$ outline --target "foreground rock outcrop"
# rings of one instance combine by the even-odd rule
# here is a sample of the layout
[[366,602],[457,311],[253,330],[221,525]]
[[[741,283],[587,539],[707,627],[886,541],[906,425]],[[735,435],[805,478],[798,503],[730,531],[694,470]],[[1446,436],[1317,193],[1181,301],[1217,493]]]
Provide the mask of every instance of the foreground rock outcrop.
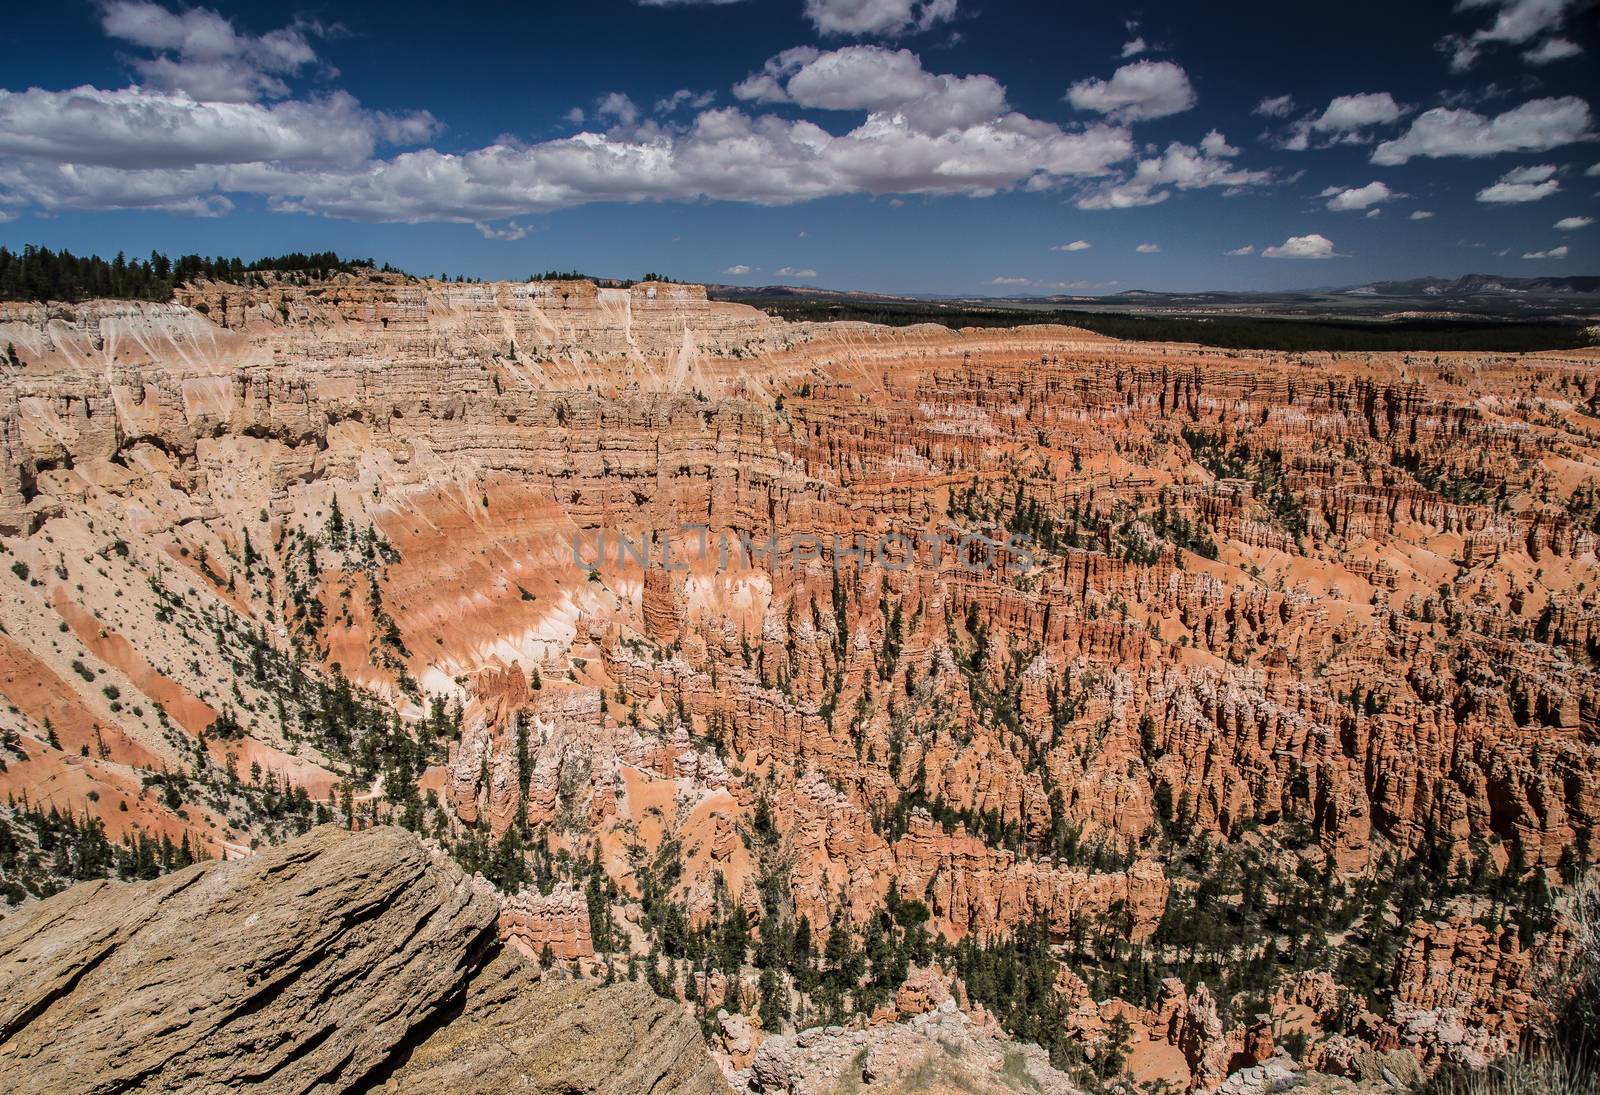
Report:
[[711,1095],[728,1090],[719,1071],[708,1056],[698,1030],[680,1012],[638,984],[625,981],[606,986],[584,981],[540,982],[534,968],[506,950],[470,983],[463,1012],[423,1042],[383,1089],[413,1095],[495,1095],[509,1090],[547,1095],[589,1092],[604,1095],[669,1092],[685,1095]]
[[639,985],[540,984],[536,971],[509,952],[496,952],[497,897],[440,853],[402,830],[383,828],[357,835],[329,825],[247,860],[197,865],[144,884],[86,882],[0,922],[0,1089],[12,1092],[226,1092],[247,1086],[259,1092],[361,1092],[403,1076],[402,1091],[508,1090],[626,1093],[665,1090],[711,1093],[720,1085],[693,1025]]

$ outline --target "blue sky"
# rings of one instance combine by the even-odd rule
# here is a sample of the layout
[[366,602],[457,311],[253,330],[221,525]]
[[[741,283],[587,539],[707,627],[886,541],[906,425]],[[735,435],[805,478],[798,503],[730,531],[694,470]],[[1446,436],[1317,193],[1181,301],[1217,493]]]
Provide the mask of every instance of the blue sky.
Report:
[[69,0],[9,21],[0,96],[0,242],[99,251],[259,255],[328,248],[390,262],[415,272],[515,278],[554,267],[622,277],[653,270],[690,280],[938,293],[1110,292],[1123,289],[1290,288],[1481,271],[1525,275],[1599,272],[1596,7],[1571,0],[1463,0],[1459,3],[1352,3],[1293,12],[1284,4],[1150,4],[1122,9],[999,0],[591,0],[587,4],[215,6]]

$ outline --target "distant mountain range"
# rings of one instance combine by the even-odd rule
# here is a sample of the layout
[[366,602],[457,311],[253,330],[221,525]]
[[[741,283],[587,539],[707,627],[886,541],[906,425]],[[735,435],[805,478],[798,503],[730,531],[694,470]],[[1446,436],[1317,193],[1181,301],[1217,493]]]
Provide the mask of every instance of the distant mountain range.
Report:
[[1540,277],[1528,278],[1506,277],[1482,274],[1469,274],[1452,279],[1426,277],[1401,281],[1377,282],[1345,290],[1352,295],[1387,296],[1421,295],[1435,299],[1533,294],[1550,295],[1600,295],[1600,276]]
[[1106,295],[952,296],[886,294],[789,285],[753,286],[709,285],[715,298],[753,302],[795,300],[852,302],[915,302],[1028,310],[1063,309],[1134,314],[1182,316],[1240,316],[1351,319],[1374,321],[1423,318],[1520,319],[1600,321],[1600,276],[1522,277],[1470,274],[1454,278],[1428,277],[1351,286],[1282,291],[1231,291],[1163,292],[1134,289]]

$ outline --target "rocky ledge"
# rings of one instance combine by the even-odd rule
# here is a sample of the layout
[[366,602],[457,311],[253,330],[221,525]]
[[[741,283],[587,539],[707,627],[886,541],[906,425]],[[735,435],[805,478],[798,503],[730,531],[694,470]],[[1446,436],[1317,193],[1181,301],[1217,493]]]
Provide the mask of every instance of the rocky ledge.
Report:
[[933,1010],[905,1021],[862,1028],[826,1027],[765,1039],[747,1072],[735,1075],[743,1095],[806,1095],[810,1093],[856,1091],[862,1085],[903,1095],[1011,1095],[1026,1092],[1048,1095],[1081,1095],[1078,1087],[1049,1064],[1048,1055],[1037,1046],[1013,1041],[995,1025],[976,1022],[947,997]]
[[204,863],[146,883],[83,883],[0,922],[0,1090],[15,1092],[211,1092],[520,1091],[621,1095],[666,1090],[702,1095],[726,1090],[692,1022],[641,985],[552,982],[497,942],[498,899],[443,856],[403,829],[381,828],[359,834],[326,826],[246,860]]

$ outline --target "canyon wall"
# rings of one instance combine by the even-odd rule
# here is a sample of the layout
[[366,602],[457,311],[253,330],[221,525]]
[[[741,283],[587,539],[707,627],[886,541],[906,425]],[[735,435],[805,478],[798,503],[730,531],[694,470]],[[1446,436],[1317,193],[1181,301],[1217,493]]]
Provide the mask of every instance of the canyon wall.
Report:
[[[1289,838],[1311,868],[1354,881],[1388,861],[1561,873],[1600,856],[1600,582],[1595,581],[1600,443],[1594,354],[1292,355],[1116,341],[1064,326],[988,329],[788,323],[670,282],[608,290],[587,282],[445,284],[377,274],[185,286],[173,304],[0,305],[0,335],[19,355],[0,392],[1,722],[19,736],[0,783],[11,795],[101,817],[113,838],[154,832],[221,856],[272,833],[263,798],[297,787],[332,811],[381,816],[403,796],[324,730],[339,696],[304,683],[342,677],[401,727],[427,730],[432,753],[408,761],[418,825],[442,837],[540,841],[541,854],[599,864],[621,907],[644,900],[665,857],[677,860],[669,888],[694,923],[727,913],[863,926],[893,893],[926,903],[933,934],[989,941],[1041,922],[1059,944],[1109,922],[1136,945],[1153,939],[1180,879],[1162,849],[1202,832],[1233,843]],[[589,961],[594,943],[581,894],[531,894],[501,928],[531,953]],[[1449,1005],[1509,1041],[1536,1011],[1521,966],[1464,981]],[[1410,930],[1396,993],[1406,1008],[1435,1008],[1436,928]]]

